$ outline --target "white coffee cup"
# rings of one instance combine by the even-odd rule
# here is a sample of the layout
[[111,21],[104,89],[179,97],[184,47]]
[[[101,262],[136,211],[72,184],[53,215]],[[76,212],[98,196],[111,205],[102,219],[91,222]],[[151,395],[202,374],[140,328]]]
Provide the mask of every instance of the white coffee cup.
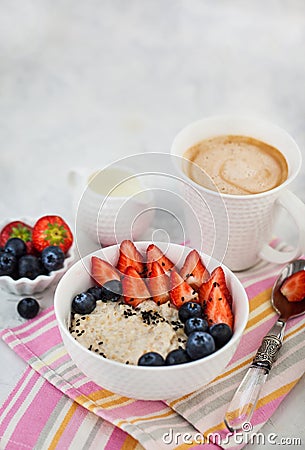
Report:
[[[224,262],[232,270],[243,270],[251,267],[262,259],[276,263],[285,263],[299,257],[305,250],[305,205],[297,196],[287,189],[298,173],[302,164],[301,153],[295,141],[286,131],[277,126],[264,121],[251,118],[228,116],[219,116],[200,120],[189,125],[180,131],[174,140],[171,151],[180,175],[185,181],[184,197],[187,202],[195,211],[202,230],[200,247],[211,252],[211,242],[215,243],[222,241],[222,245],[218,246],[218,253],[213,255]],[[256,194],[244,195],[220,194],[219,192],[210,190],[196,183],[186,175],[182,168],[186,160],[183,155],[189,148],[205,139],[216,137],[223,135],[237,135],[248,136],[264,142],[278,149],[284,156],[288,165],[288,177],[282,184],[270,190]],[[270,246],[278,208],[283,207],[294,220],[298,230],[299,238],[296,248],[287,252],[278,251]],[[192,246],[198,247],[198,237],[189,232],[189,237]]]

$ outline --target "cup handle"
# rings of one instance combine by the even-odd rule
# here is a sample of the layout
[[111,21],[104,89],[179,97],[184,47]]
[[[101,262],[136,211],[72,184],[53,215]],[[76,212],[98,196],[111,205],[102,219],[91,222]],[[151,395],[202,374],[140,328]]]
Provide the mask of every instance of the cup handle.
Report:
[[304,251],[305,253],[305,225],[304,221],[305,213],[305,204],[294,194],[288,190],[284,190],[276,200],[276,207],[282,207],[287,210],[287,211],[294,220],[297,226],[299,237],[298,243],[296,248],[290,251],[285,252],[279,251],[273,248],[268,244],[265,245],[260,252],[259,255],[262,259],[275,263],[282,264],[286,263],[301,256]]

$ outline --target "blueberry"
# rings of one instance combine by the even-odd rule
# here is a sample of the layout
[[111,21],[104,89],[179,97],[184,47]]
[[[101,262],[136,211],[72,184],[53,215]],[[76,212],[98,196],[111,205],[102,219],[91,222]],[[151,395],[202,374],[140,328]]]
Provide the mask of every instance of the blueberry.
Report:
[[44,248],[41,254],[41,257],[42,263],[44,267],[48,272],[55,271],[63,267],[64,259],[65,259],[65,255],[61,248],[57,246],[49,246],[45,248]]
[[231,339],[232,335],[233,334],[231,329],[230,326],[225,323],[217,323],[211,326],[209,331],[215,342],[217,348],[221,348],[222,347]]
[[100,286],[94,286],[90,288],[85,292],[87,292],[93,295],[93,296],[96,300],[100,300],[102,297],[102,290]]
[[189,335],[186,345],[186,351],[192,360],[196,360],[206,356],[214,352],[215,350],[215,343],[213,337],[209,333],[200,331],[195,331]]
[[203,313],[203,311],[201,305],[197,303],[193,302],[187,302],[181,306],[179,310],[179,319],[184,323],[188,319],[192,317],[202,317]]
[[72,311],[75,313],[83,315],[84,314],[89,314],[95,309],[96,305],[96,300],[93,295],[87,292],[83,292],[75,296],[72,302]]
[[161,366],[165,365],[165,361],[163,357],[158,353],[154,352],[149,352],[144,354],[139,358],[138,363],[138,365],[143,366]]
[[18,273],[20,278],[25,277],[33,280],[34,279],[38,276],[42,274],[43,274],[43,269],[40,262],[39,258],[36,257],[32,255],[27,255],[20,257],[18,264]]
[[15,272],[15,270],[17,266],[17,260],[15,256],[11,253],[3,252],[1,253],[0,254],[0,275],[5,275],[12,276]]
[[186,335],[190,335],[192,332],[197,331],[204,331],[204,332],[208,331],[208,322],[204,319],[200,317],[191,317],[185,322],[184,329]]
[[190,361],[190,359],[187,353],[184,349],[180,348],[170,351],[166,357],[165,363],[168,365],[173,365],[185,363]]
[[110,280],[105,283],[101,288],[101,298],[107,300],[115,302],[119,300],[121,298],[122,294],[122,283],[118,280]]
[[5,251],[12,254],[18,258],[26,254],[27,252],[27,247],[25,243],[22,239],[18,238],[9,238],[5,245]]
[[26,319],[31,319],[35,317],[38,313],[39,309],[39,305],[36,299],[28,297],[29,298],[24,298],[20,300],[17,306],[17,310],[20,316]]

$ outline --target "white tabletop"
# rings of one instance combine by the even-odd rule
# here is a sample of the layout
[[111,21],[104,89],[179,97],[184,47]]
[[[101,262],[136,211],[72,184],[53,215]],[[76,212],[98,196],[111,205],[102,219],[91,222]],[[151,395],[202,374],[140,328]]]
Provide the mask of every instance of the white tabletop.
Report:
[[[67,182],[67,174],[71,167],[102,167],[121,157],[144,152],[168,152],[175,134],[186,124],[204,116],[233,112],[264,118],[286,128],[298,143],[305,158],[305,64],[304,55],[305,33],[305,5],[303,1],[279,2],[260,0],[250,2],[201,0],[143,2],[139,0],[104,2],[83,2],[79,0],[65,0],[59,3],[48,0],[34,1],[3,0],[0,4],[0,129],[1,143],[0,166],[1,218],[27,216],[38,217],[47,213],[58,213],[73,223],[74,214]],[[274,431],[280,437],[300,437],[305,445],[304,415],[305,411],[305,380],[304,376],[263,428],[265,435]],[[4,369],[0,371],[0,400],[5,400],[26,365],[0,341],[1,362]],[[17,298],[0,291],[1,328],[12,326],[21,321],[15,310]],[[294,227],[284,218],[276,231],[289,241],[295,238]],[[305,164],[292,188],[305,202]],[[52,303],[52,290],[42,295],[42,303],[45,307]]]

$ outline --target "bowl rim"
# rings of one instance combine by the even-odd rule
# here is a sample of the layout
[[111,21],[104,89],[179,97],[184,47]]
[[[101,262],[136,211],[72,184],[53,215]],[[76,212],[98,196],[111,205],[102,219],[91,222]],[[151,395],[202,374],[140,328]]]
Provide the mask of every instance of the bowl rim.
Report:
[[[13,286],[18,287],[26,283],[30,286],[34,286],[38,282],[43,280],[47,281],[51,280],[58,274],[65,273],[69,268],[70,262],[74,260],[75,256],[75,243],[73,239],[73,242],[66,254],[63,267],[57,270],[49,272],[48,276],[44,274],[39,275],[34,279],[30,279],[26,277],[22,277],[15,280],[8,275],[4,275],[0,276],[0,286],[1,284],[1,280],[11,283]],[[0,222],[0,231],[8,224],[15,221],[21,221],[31,226],[35,224],[38,219],[31,217],[27,216],[23,216],[19,218],[8,218]]]
[[[173,371],[188,367],[196,367],[204,362],[208,362],[213,359],[215,355],[219,356],[227,350],[228,345],[233,346],[241,337],[246,327],[249,317],[249,299],[244,287],[238,278],[228,267],[209,255],[201,251],[197,250],[201,257],[209,259],[215,267],[220,266],[224,269],[225,275],[229,274],[241,289],[244,295],[246,314],[242,318],[240,328],[238,332],[234,331],[230,341],[221,348],[209,355],[199,359],[184,364],[157,366],[149,367],[123,363],[107,358],[103,358],[99,355],[89,350],[72,337],[65,323],[61,318],[58,311],[59,297],[59,292],[66,279],[72,271],[81,266],[86,270],[84,264],[84,260],[87,261],[93,256],[98,256],[100,252],[113,250],[119,248],[120,244],[114,244],[114,245],[99,249],[86,255],[85,257],[79,260],[70,267],[61,279],[56,287],[54,295],[54,310],[57,322],[62,332],[64,332],[66,338],[76,346],[80,351],[84,351],[88,355],[92,356],[95,360],[107,365],[125,369],[131,372],[135,371],[139,373],[151,372],[151,369],[157,373],[161,370],[164,374],[165,370]],[[158,246],[167,245],[171,247],[176,247],[183,248],[189,252],[194,249],[180,244],[159,242],[153,242]],[[135,245],[139,244],[144,246],[153,243],[150,241],[132,241]]]

